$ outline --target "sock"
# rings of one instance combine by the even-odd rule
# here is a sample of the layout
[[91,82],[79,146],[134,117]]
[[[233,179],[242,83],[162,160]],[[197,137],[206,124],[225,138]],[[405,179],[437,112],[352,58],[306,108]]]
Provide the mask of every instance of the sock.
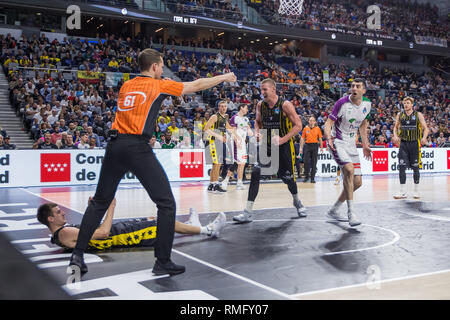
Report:
[[246,209],[248,212],[252,212],[254,203],[254,201],[247,201]]
[[400,184],[400,193],[405,193],[405,190],[406,184]]
[[214,186],[218,184],[218,181],[214,181],[210,183],[213,185]]
[[419,184],[414,184],[414,192],[418,192],[419,190]]
[[223,186],[227,187],[230,177],[229,176],[225,176],[227,177],[222,181],[222,186]]
[[238,179],[237,182],[238,185],[242,185],[243,184],[242,179]]
[[84,252],[83,250],[74,248],[72,252],[73,254],[79,256],[83,256]]
[[352,212],[353,210],[353,200],[347,200],[348,210],[348,212]]
[[332,208],[334,211],[338,210],[343,203],[344,202],[342,202],[338,200],[337,200],[333,206]]

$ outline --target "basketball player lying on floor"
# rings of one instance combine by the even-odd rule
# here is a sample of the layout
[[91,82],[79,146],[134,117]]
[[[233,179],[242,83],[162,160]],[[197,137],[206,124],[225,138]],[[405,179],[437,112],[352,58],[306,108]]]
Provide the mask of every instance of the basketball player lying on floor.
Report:
[[[157,231],[157,222],[153,217],[136,219],[129,219],[113,223],[113,219],[116,202],[115,198],[109,207],[105,218],[103,222],[95,231],[89,243],[89,249],[102,250],[110,248],[143,247],[153,247],[156,241]],[[52,233],[51,242],[61,247],[68,249],[72,249],[75,247],[79,231],[79,226],[67,224],[65,214],[56,203],[47,203],[42,205],[38,208],[37,217],[38,221],[47,226]],[[220,213],[212,222],[205,226],[202,226],[199,220],[198,214],[191,208],[188,223],[175,222],[175,232],[180,234],[193,235],[203,234],[211,237],[215,237],[219,236],[220,232],[226,224],[226,217],[224,213]]]

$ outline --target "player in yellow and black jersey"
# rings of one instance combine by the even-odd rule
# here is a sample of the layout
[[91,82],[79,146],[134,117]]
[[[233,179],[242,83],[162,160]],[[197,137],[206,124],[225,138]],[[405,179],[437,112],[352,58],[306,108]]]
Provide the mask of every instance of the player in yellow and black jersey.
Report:
[[[113,223],[113,219],[116,201],[114,199],[108,208],[106,216],[103,222],[95,231],[88,244],[88,249],[96,251],[115,248],[148,247],[153,247],[157,239],[157,222],[152,218],[129,219]],[[48,227],[52,235],[51,242],[65,249],[73,249],[76,244],[79,232],[79,225],[67,224],[66,214],[54,203],[46,203],[38,207],[37,220]],[[215,237],[219,236],[220,232],[226,224],[226,218],[224,213],[219,213],[215,220],[205,226],[201,225],[198,217],[198,213],[191,209],[190,217],[187,223],[175,222],[175,232],[180,234],[193,235],[203,234],[210,237]]]
[[[258,193],[262,169],[268,168],[274,170],[282,181],[287,185],[289,190],[292,195],[294,204],[300,217],[306,217],[306,210],[298,197],[298,191],[294,173],[295,157],[295,151],[293,142],[293,138],[299,133],[302,128],[302,123],[292,103],[278,96],[276,90],[276,84],[274,80],[268,78],[261,82],[261,92],[264,99],[258,103],[256,108],[255,131],[255,138],[261,142],[259,149],[267,147],[267,155],[271,162],[263,161],[259,155],[264,155],[264,152],[258,152],[257,162],[252,169],[247,205],[242,214],[233,217],[233,220],[242,223],[253,221],[251,219],[254,202]],[[271,156],[275,150],[274,148],[278,148],[278,160]]]
[[219,181],[220,169],[222,165],[233,165],[233,150],[231,141],[227,141],[227,131],[233,136],[233,140],[237,143],[239,142],[234,129],[229,124],[227,112],[227,101],[220,101],[218,105],[218,112],[210,117],[205,126],[205,135],[209,142],[208,147],[210,152],[206,152],[206,163],[212,164],[212,169],[210,175],[210,183],[207,191],[222,194],[226,192],[226,190],[222,189]]
[[394,130],[394,136],[393,141],[395,145],[400,145],[398,154],[400,186],[400,192],[393,197],[396,199],[403,199],[407,197],[405,188],[406,184],[406,168],[409,167],[413,169],[414,188],[413,197],[417,199],[420,197],[418,191],[420,179],[420,175],[419,170],[422,166],[421,159],[421,145],[426,145],[427,142],[428,130],[424,117],[422,113],[414,110],[414,99],[411,97],[404,97],[403,102],[404,110],[397,114]]

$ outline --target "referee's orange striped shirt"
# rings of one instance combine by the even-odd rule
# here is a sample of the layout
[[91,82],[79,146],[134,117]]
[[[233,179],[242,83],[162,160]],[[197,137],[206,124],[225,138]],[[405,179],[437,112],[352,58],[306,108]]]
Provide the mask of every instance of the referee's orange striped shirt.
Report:
[[181,96],[184,87],[183,83],[170,80],[159,80],[144,76],[139,76],[125,82],[122,86],[119,93],[116,116],[112,128],[123,134],[130,134],[143,135],[151,137],[153,133],[159,111],[162,103],[166,97],[170,95],[175,96]]

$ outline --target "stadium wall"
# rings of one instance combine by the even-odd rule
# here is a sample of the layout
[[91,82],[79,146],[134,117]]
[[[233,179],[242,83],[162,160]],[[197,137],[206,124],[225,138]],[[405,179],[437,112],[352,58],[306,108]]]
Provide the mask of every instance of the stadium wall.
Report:
[[[54,186],[81,185],[97,184],[105,149],[95,150],[0,150],[0,188],[11,187]],[[205,149],[154,149],[155,154],[163,167],[170,181],[202,181],[209,180],[209,171],[212,166],[205,163]],[[381,149],[373,149],[373,161],[366,161],[362,154],[362,149],[359,149],[362,173],[366,175],[387,174],[396,174],[398,170],[397,148]],[[422,172],[432,173],[450,172],[450,148],[422,148]],[[319,154],[317,166],[317,177],[336,177],[337,166],[330,153],[325,151]],[[131,173],[127,173],[120,183],[139,183],[138,179]]]

